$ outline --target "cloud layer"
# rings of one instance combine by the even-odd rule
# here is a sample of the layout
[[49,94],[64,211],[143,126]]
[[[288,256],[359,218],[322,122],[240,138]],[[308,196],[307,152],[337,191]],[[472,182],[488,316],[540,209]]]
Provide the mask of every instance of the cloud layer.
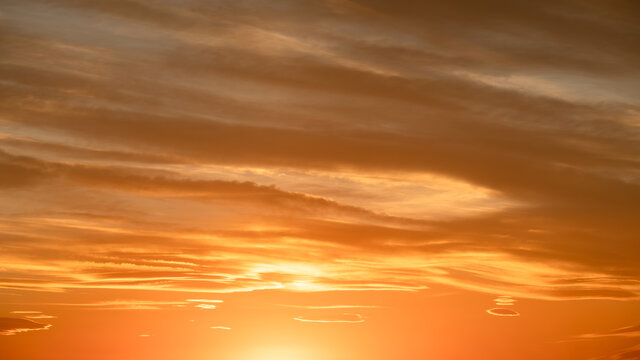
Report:
[[[141,290],[224,293],[274,289],[299,292],[342,291],[420,291],[438,283],[491,294],[507,293],[520,298],[637,300],[640,294],[637,215],[640,211],[640,103],[637,5],[631,2],[561,1],[540,4],[493,0],[478,6],[477,2],[283,1],[277,5],[256,1],[177,2],[174,1],[7,1],[0,6],[0,74],[0,203],[0,288],[56,292],[77,289]],[[516,310],[492,309],[494,316]],[[203,300],[198,307],[216,307]],[[498,306],[513,304],[504,297]],[[147,307],[155,304],[121,304]]]

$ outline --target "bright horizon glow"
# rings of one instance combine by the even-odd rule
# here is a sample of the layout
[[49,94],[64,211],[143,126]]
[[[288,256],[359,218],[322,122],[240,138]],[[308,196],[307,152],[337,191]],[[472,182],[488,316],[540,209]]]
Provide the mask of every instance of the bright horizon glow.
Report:
[[319,360],[318,356],[310,353],[306,350],[293,345],[289,346],[283,346],[271,346],[257,349],[245,358],[242,360],[314,360]]

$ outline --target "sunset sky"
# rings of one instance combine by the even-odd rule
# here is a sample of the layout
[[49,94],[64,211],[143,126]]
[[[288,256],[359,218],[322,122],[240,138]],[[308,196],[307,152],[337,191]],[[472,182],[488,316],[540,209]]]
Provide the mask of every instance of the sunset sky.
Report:
[[632,0],[414,0],[0,0],[0,360],[640,360],[640,1]]

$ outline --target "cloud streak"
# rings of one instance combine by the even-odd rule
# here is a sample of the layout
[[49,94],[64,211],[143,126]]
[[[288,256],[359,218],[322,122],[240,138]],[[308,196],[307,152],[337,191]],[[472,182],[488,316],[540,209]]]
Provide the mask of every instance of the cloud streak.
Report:
[[506,308],[494,308],[486,310],[486,312],[492,315],[497,316],[512,317],[521,316],[519,315],[521,314],[514,310]]
[[[640,299],[637,215],[640,211],[640,104],[637,6],[629,2],[560,1],[535,4],[502,0],[446,2],[420,1],[283,1],[276,5],[258,1],[179,2],[29,0],[0,4],[0,76],[0,221],[0,288],[39,298],[38,302],[82,309],[155,310],[179,307],[215,310],[218,294],[270,291],[300,294],[392,292],[418,293],[442,286],[493,295],[496,308],[486,310],[494,316],[518,316],[515,298],[545,300],[603,299],[630,302]],[[82,291],[92,293],[113,292],[115,298],[126,299],[134,292],[175,293],[181,301],[130,300],[83,302],[39,299]],[[352,301],[340,299],[324,305],[281,305],[308,310],[373,309],[376,305],[349,305]],[[335,317],[299,316],[301,322],[363,322],[360,314],[340,314]],[[22,314],[37,319],[49,315]]]
[[306,316],[298,316],[293,319],[301,322],[316,323],[361,323],[365,321],[365,319],[362,315],[354,313],[342,313],[344,314],[330,315]]
[[[530,326],[509,355],[528,360],[534,355],[515,350],[518,343],[534,349],[540,309],[570,307],[567,313],[587,312],[588,316],[544,334],[573,339],[610,339],[625,347],[637,339],[637,328],[613,321],[634,318],[632,307],[640,298],[640,226],[640,69],[638,4],[628,0],[515,2],[510,0],[412,1],[352,0],[282,1],[11,0],[0,3],[0,294],[8,315],[0,332],[6,335],[49,328],[36,322],[58,314],[61,332],[73,331],[73,317],[91,312],[141,320],[175,311],[191,341],[230,329],[233,341],[221,343],[219,352],[272,324],[310,332],[323,342],[375,312],[382,322],[368,321],[357,329],[402,329],[405,317],[429,316],[419,327],[427,334],[449,310],[484,299],[469,311],[477,322],[450,336],[444,327],[433,335],[433,344],[468,343],[470,348],[500,349],[487,334],[472,333],[494,322],[517,329]],[[151,335],[160,341],[170,331],[141,324],[125,336]],[[438,344],[421,357],[463,358]],[[610,359],[633,359],[637,349],[631,348]],[[311,323],[335,323],[326,336]],[[618,330],[588,333],[583,329],[599,329],[605,322]],[[610,303],[621,308],[608,319],[605,312]],[[427,294],[453,294],[449,301]],[[412,347],[398,344],[395,356]],[[456,312],[456,321],[465,321],[466,312]],[[500,360],[503,354],[496,351],[486,356]],[[199,345],[188,347],[198,357]]]
[[43,330],[47,330],[53,326],[49,324],[42,324],[25,319],[13,318],[0,318],[0,335],[9,336],[15,335],[20,333]]

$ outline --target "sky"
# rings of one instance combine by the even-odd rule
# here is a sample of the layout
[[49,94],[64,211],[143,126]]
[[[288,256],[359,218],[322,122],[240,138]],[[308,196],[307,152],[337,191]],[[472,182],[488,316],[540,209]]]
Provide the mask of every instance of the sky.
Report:
[[475,1],[339,0],[1,0],[0,5],[0,358],[10,360],[173,360],[416,360],[640,360],[640,3],[634,0]]

